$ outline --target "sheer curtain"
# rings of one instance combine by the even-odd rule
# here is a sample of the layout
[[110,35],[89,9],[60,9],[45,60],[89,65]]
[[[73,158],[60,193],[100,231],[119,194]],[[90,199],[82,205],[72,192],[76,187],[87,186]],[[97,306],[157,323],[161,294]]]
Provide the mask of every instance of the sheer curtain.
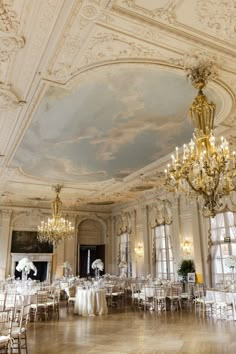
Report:
[[213,286],[220,284],[229,282],[231,279],[231,269],[225,266],[225,260],[228,256],[232,255],[236,255],[236,235],[235,218],[235,214],[231,212],[226,212],[224,213],[220,213],[210,220],[211,237],[212,241],[211,252],[211,258],[212,262],[211,266],[212,274],[212,280]]
[[119,236],[120,242],[119,246],[120,250],[120,262],[125,262],[127,265],[127,276],[130,277],[132,276],[132,266],[131,253],[130,240],[130,236],[128,233],[124,233]]
[[155,260],[156,276],[163,279],[167,279],[171,280],[175,278],[174,264],[173,249],[170,234],[171,229],[170,225],[159,225],[153,229],[153,242],[155,250]]

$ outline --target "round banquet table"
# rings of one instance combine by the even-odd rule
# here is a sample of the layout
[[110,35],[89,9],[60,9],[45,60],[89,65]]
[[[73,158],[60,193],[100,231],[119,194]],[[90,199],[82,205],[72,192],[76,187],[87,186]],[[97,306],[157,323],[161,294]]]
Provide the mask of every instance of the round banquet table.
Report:
[[106,294],[104,289],[93,289],[95,288],[88,289],[84,289],[77,287],[76,292],[75,300],[74,313],[77,314],[84,316],[103,315],[108,313],[107,305],[106,300]]

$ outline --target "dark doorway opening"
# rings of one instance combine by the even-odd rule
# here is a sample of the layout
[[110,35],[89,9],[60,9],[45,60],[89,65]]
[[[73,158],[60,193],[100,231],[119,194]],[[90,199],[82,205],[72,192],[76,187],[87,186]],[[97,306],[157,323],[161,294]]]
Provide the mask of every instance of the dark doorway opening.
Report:
[[92,263],[97,259],[101,259],[103,261],[104,265],[104,270],[100,273],[102,276],[105,272],[105,245],[80,245],[80,258],[79,271],[80,277],[87,277],[89,276],[94,277],[95,275],[95,270],[91,268]]
[[[37,274],[35,277],[34,273],[35,272],[31,270],[28,276],[28,280],[29,278],[33,280],[38,280],[41,282],[46,280],[47,278],[47,270],[48,262],[33,262],[33,263],[37,269]],[[20,280],[22,276],[22,272],[18,272],[15,268],[15,279],[20,278]],[[19,262],[16,262],[16,267],[18,263]]]

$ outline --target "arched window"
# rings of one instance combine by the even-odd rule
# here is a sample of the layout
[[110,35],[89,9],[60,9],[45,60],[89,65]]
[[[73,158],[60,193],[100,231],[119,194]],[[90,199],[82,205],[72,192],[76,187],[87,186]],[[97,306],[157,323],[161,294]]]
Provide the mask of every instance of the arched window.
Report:
[[212,265],[211,263],[212,276],[212,280],[213,286],[224,283],[224,284],[231,281],[231,269],[225,265],[225,260],[228,256],[232,255],[236,255],[236,233],[235,218],[235,214],[229,211],[230,212],[219,213],[213,218],[210,219],[211,240],[212,240],[211,251],[211,257]]

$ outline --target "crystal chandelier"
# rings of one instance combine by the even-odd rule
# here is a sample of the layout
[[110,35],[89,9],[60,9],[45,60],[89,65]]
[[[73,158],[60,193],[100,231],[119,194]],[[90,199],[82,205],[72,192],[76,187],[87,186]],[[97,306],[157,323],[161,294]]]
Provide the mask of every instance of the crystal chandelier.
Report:
[[69,221],[62,217],[61,216],[62,203],[59,197],[59,194],[62,188],[61,184],[52,187],[56,193],[56,197],[54,201],[52,201],[52,209],[53,213],[52,218],[48,218],[48,222],[41,221],[41,223],[38,227],[38,240],[41,242],[47,242],[52,244],[56,247],[62,240],[66,240],[72,238],[74,234],[74,228]]
[[209,103],[203,92],[209,78],[214,78],[216,73],[214,60],[202,55],[194,57],[190,65],[186,65],[187,77],[191,79],[193,86],[198,89],[198,93],[190,108],[189,114],[195,126],[193,137],[188,145],[183,144],[183,149],[180,157],[178,147],[176,147],[175,155],[172,155],[172,165],[168,164],[165,173],[165,185],[168,191],[173,192],[184,192],[187,197],[197,197],[202,207],[203,215],[214,217],[217,211],[222,205],[222,198],[227,195],[236,190],[236,165],[235,152],[231,153],[229,147],[228,141],[222,136],[219,143],[213,133],[215,112],[216,107],[214,103]]

